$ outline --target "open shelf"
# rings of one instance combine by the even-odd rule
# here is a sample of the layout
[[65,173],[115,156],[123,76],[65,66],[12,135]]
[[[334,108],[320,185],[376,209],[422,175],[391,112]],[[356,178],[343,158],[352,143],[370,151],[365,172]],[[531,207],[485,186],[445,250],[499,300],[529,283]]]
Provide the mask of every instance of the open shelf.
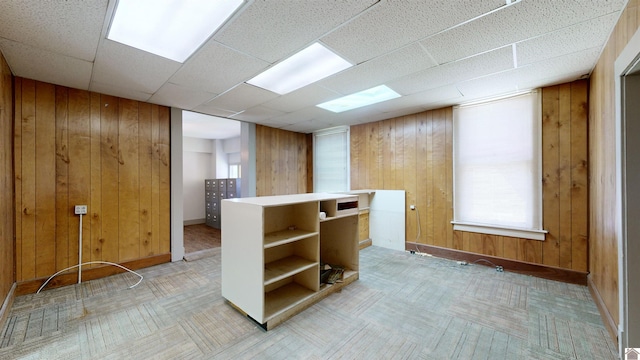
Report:
[[289,309],[293,308],[297,305],[317,293],[299,284],[293,282],[278,288],[265,294],[265,322],[271,318]]
[[318,234],[318,232],[315,232],[298,229],[290,230],[285,230],[277,231],[269,233],[264,236],[264,248],[268,248],[285,244],[310,237]]
[[[320,193],[265,197],[243,198],[224,200],[221,204],[225,219],[222,246],[222,296],[236,308],[255,321],[266,330],[271,329],[302,310],[358,278],[358,201],[356,196]],[[320,287],[320,261],[347,269],[342,282]],[[318,220],[321,207],[328,217],[325,221]]]
[[264,284],[265,286],[296,274],[316,266],[320,266],[318,262],[311,261],[295,255],[265,264],[264,279]]
[[339,216],[326,217],[325,219],[321,219],[320,222],[324,222],[338,219],[351,216],[356,216],[359,214],[355,213],[350,213],[352,214],[337,215]]

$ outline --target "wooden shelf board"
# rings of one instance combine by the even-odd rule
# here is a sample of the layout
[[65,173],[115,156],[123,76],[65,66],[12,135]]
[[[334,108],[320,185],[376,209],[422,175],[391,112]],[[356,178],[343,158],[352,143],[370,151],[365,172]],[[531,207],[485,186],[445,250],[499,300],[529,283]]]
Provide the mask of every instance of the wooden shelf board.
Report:
[[360,215],[357,212],[355,213],[351,213],[343,215],[336,216],[330,217],[326,217],[325,219],[321,219],[320,222],[324,222],[333,220],[347,217]]
[[265,323],[271,318],[289,309],[293,308],[306,299],[317,293],[294,282],[293,282],[265,294]]
[[355,281],[359,278],[359,272],[349,270],[345,272],[342,282],[329,285],[322,286],[319,291],[314,292],[296,283],[291,283],[287,285],[266,294],[265,309],[265,317],[262,323],[264,328],[269,330],[320,300],[338,291],[344,287]]
[[283,230],[269,233],[264,235],[264,248],[268,248],[281,245],[313,236],[318,234],[318,232],[315,232],[298,229],[292,230]]
[[285,258],[265,264],[264,281],[265,286],[272,283],[294,275],[303,271],[319,265],[318,262],[313,261],[296,256],[290,256]]

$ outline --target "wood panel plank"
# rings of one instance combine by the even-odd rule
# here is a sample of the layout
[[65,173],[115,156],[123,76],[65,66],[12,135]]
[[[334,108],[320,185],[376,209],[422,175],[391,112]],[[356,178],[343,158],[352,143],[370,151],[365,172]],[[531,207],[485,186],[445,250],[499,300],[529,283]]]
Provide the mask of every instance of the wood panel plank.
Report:
[[15,280],[18,281],[24,279],[22,271],[22,263],[23,259],[22,248],[23,239],[22,232],[22,212],[23,208],[22,203],[22,113],[22,78],[14,78],[14,121],[13,130],[14,152],[14,194],[15,198],[14,215],[14,219],[15,223],[14,230],[15,241],[14,245],[15,257]]
[[[429,110],[426,114],[426,165],[426,181],[425,185],[426,191],[426,202],[424,205],[426,216],[425,225],[426,223],[426,244],[435,245],[434,218],[434,176],[435,178],[434,169],[433,149],[434,137],[433,127],[434,121],[434,112]],[[459,247],[456,249],[462,249],[463,245],[463,237],[459,235],[457,243]]]
[[447,224],[446,193],[447,189],[446,178],[446,114],[443,109],[434,110],[433,125],[433,159],[434,177],[433,181],[434,185],[433,189],[434,229],[434,244],[437,246],[446,247],[447,241]]
[[404,134],[402,130],[404,122],[401,117],[394,119],[395,145],[395,167],[390,170],[394,173],[395,182],[394,180],[394,189],[399,190],[404,190],[404,170],[401,165],[404,164],[405,150],[405,141]]
[[446,246],[450,248],[453,246],[453,226],[451,222],[453,219],[453,109],[449,107],[444,109],[445,113],[445,126],[446,130],[445,145],[445,155],[446,177],[446,221],[445,225],[446,229]]
[[571,263],[572,238],[571,233],[571,220],[572,216],[571,199],[571,145],[572,141],[571,136],[571,100],[572,96],[571,91],[571,84],[567,83],[558,86],[558,148],[558,189],[559,193],[558,212],[558,228],[557,239],[559,244],[558,249],[558,256],[559,260],[556,266],[567,268],[572,268]]
[[36,82],[36,107],[35,128],[36,146],[35,153],[37,164],[35,172],[36,180],[35,196],[36,200],[35,221],[37,225],[35,234],[36,258],[35,277],[44,277],[55,272],[55,241],[56,211],[55,196],[56,182],[55,172],[56,168],[56,137],[51,135],[55,133],[55,86],[48,83]]
[[159,112],[161,108],[157,105],[152,105],[151,112],[151,144],[152,148],[151,171],[151,202],[152,206],[151,223],[151,244],[150,248],[152,255],[156,255],[160,254],[160,221],[161,217],[160,208],[160,117]]
[[158,112],[159,122],[159,150],[160,164],[159,174],[160,196],[158,209],[160,218],[159,242],[159,254],[165,254],[170,251],[171,241],[170,216],[171,205],[170,196],[171,192],[170,185],[170,176],[171,172],[170,165],[170,109],[167,107],[160,107]]
[[146,257],[154,254],[152,238],[152,159],[153,152],[152,137],[151,104],[145,103],[138,103],[138,157],[139,179],[139,229],[140,257]]
[[544,245],[544,264],[554,266],[559,265],[559,212],[560,191],[559,186],[559,116],[559,86],[550,87],[542,89],[542,101],[543,105],[542,112],[542,141],[543,163],[542,167],[543,175],[543,227],[548,231]]
[[465,250],[467,251],[475,253],[483,253],[483,243],[482,236],[484,235],[477,233],[470,233],[472,232],[468,233],[468,248]]
[[88,253],[91,261],[102,261],[102,195],[101,191],[102,187],[101,158],[101,113],[102,105],[99,93],[90,93],[90,146],[91,150],[90,171],[90,202],[88,210],[88,218],[91,230],[89,244],[89,249]]
[[360,134],[360,130],[363,126],[361,125],[350,126],[350,170],[350,184],[352,190],[356,190],[363,189],[359,181],[361,171],[360,167],[361,157],[360,153],[362,144]]
[[[68,171],[69,179],[68,187],[69,193],[69,204],[65,214],[69,219],[69,244],[68,249],[70,265],[78,264],[79,246],[79,216],[74,214],[74,205],[89,205],[90,195],[91,167],[91,125],[90,121],[91,109],[89,92],[75,89],[69,89],[68,112],[69,146],[68,150],[69,156],[69,167]],[[91,253],[86,251],[90,242],[90,221],[83,221],[82,233],[83,231],[82,241],[83,251],[82,262],[90,261]]]
[[533,263],[542,263],[542,243],[544,242],[534,240],[518,238],[517,240],[518,246],[518,256],[517,260]]
[[70,217],[68,216],[69,202],[69,168],[68,115],[68,88],[59,86],[56,89],[55,137],[56,139],[56,172],[55,176],[56,182],[55,198],[56,204],[56,226],[55,230],[56,242],[56,269],[58,271],[70,266],[69,249],[69,223]]
[[[417,119],[415,115],[408,115],[404,117],[404,124],[403,128],[405,143],[405,153],[403,165],[404,175],[404,186],[406,199],[406,210],[411,205],[415,205],[417,201],[416,191],[417,189],[416,185],[417,151],[416,137],[417,129]],[[418,242],[417,235],[417,225],[416,212],[408,210],[406,213],[406,237],[405,241],[409,241]]]
[[382,167],[381,171],[382,173],[382,189],[386,189],[388,190],[396,188],[395,179],[394,175],[396,170],[395,153],[395,119],[387,119],[389,120],[382,121],[380,125],[381,137]]
[[36,264],[36,245],[35,241],[36,229],[35,215],[36,205],[35,193],[36,183],[36,145],[35,122],[36,94],[35,83],[33,80],[23,79],[22,84],[22,96],[21,109],[22,113],[21,124],[21,165],[22,175],[21,212],[22,233],[21,250],[21,273],[22,277],[18,280],[30,279],[35,277]]
[[119,149],[118,153],[119,161],[119,211],[119,260],[129,261],[140,257],[140,214],[139,153],[138,135],[139,131],[138,116],[138,107],[136,102],[124,99],[119,99],[119,116],[118,125]]
[[427,116],[425,112],[423,112],[416,115],[417,124],[416,133],[416,163],[416,195],[417,219],[420,236],[416,241],[422,243],[427,243],[426,225],[427,221],[427,163]]
[[571,145],[570,154],[571,180],[571,242],[572,250],[571,268],[580,271],[588,271],[588,266],[587,260],[588,252],[588,167],[587,163],[588,147],[587,131],[588,113],[587,95],[588,87],[587,81],[579,81],[571,84]]
[[101,126],[101,167],[102,179],[101,183],[102,203],[102,260],[113,262],[117,262],[119,258],[119,184],[118,180],[119,176],[118,119],[118,99],[114,97],[105,95],[101,95],[102,110],[100,128]]

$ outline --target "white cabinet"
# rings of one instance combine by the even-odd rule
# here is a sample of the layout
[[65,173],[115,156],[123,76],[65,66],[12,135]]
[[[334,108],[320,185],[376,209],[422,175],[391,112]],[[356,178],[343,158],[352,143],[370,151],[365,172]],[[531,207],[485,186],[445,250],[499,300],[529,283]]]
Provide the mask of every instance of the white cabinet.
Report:
[[[324,297],[359,278],[357,196],[326,194],[300,194],[293,195],[230,199],[222,201],[222,295],[230,304],[266,329],[273,327]],[[321,283],[321,267],[327,263],[336,268],[344,269],[342,281],[330,285]],[[326,212],[326,218],[320,221],[320,211]]]

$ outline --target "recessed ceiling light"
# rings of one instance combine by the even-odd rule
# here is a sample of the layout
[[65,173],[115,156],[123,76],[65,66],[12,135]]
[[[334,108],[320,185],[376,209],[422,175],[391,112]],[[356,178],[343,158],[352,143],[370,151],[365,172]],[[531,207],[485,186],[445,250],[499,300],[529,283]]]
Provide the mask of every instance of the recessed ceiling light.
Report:
[[199,0],[177,1],[137,0],[119,0],[117,4],[107,38],[114,41],[182,63],[206,41],[240,6],[245,0],[229,0],[221,1]]
[[373,104],[400,97],[400,95],[385,85],[381,85],[376,87],[365,90],[317,105],[319,107],[333,112],[338,113]]
[[263,72],[247,82],[252,85],[266,89],[281,95],[285,94],[334,74],[352,66],[352,64],[334,53],[319,43],[315,43]]

